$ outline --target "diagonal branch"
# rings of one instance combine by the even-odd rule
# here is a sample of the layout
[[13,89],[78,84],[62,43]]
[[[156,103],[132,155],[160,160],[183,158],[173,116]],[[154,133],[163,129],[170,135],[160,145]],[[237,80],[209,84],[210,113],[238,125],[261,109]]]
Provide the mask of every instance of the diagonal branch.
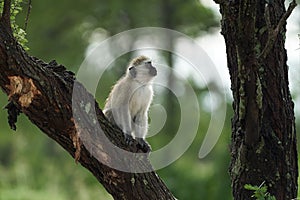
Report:
[[[266,44],[264,48],[259,56],[259,58],[265,59],[268,54],[269,54],[273,47],[276,41],[278,35],[283,26],[285,25],[286,21],[291,14],[294,9],[297,5],[296,1],[294,0],[292,2],[291,1],[287,10],[283,15],[279,21],[275,29],[269,31],[269,37]],[[267,23],[271,22],[270,21],[270,19],[266,19]],[[270,25],[271,24],[267,25],[270,26]],[[268,10],[267,12],[269,12]]]

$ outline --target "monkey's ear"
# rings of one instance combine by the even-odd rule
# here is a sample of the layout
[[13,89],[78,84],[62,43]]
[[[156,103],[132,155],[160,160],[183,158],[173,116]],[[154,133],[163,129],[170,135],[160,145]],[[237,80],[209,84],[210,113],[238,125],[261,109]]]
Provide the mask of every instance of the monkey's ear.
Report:
[[136,69],[135,67],[130,67],[129,70],[130,75],[134,78],[136,77],[136,72],[137,74]]

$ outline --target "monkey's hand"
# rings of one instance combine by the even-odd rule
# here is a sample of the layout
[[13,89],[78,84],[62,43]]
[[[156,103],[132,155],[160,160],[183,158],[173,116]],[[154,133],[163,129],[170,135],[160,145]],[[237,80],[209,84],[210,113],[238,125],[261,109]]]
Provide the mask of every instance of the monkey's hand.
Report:
[[146,141],[142,138],[136,138],[136,139],[138,142],[138,147],[140,147],[144,153],[148,153],[151,152],[152,148],[151,150],[151,147],[147,141]]

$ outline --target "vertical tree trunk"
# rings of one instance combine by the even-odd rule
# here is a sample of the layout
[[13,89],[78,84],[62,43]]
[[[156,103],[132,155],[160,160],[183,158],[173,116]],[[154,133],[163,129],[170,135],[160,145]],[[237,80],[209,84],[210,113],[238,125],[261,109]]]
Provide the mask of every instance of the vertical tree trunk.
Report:
[[232,122],[231,160],[230,169],[234,199],[250,199],[253,191],[244,190],[244,184],[259,185],[265,181],[268,191],[279,200],[295,199],[297,195],[297,183],[298,173],[296,139],[295,122],[292,99],[289,91],[287,57],[285,46],[286,21],[296,4],[294,0],[286,12],[283,0],[264,1],[260,0],[216,0],[220,5],[220,11],[222,15],[222,33],[226,42],[228,66],[231,78],[231,87],[234,100],[233,104],[234,114]]

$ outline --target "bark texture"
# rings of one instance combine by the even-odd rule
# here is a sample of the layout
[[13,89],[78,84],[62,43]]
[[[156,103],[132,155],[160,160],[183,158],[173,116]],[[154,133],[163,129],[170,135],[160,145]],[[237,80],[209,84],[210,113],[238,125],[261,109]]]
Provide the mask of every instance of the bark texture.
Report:
[[231,160],[230,169],[234,200],[250,199],[253,192],[244,189],[244,184],[259,185],[265,181],[268,191],[279,200],[293,199],[297,197],[297,181],[298,177],[297,154],[294,109],[294,105],[289,91],[287,57],[285,46],[286,21],[296,4],[293,0],[286,12],[284,0],[263,1],[259,0],[216,0],[220,5],[220,11],[222,15],[222,33],[225,39],[229,72],[231,77],[231,86],[234,100],[233,104],[234,114],[232,122]]
[[[47,63],[28,55],[16,41],[12,35],[9,18],[9,13],[10,1],[6,0],[3,13],[0,22],[0,85],[2,89],[8,96],[10,102],[7,106],[9,117],[9,123],[14,130],[18,114],[22,112],[38,127],[47,135],[58,143],[78,162],[90,171],[115,199],[133,200],[138,199],[147,199],[151,200],[156,199],[175,199],[164,183],[153,170],[146,154],[138,154],[144,151],[135,140],[131,146],[126,145],[124,136],[120,129],[111,125],[106,119],[92,95],[88,93],[84,87],[75,80],[73,73],[66,71],[64,66],[58,64],[54,61]],[[137,169],[141,171],[147,171],[144,173],[133,173],[125,172],[110,167],[111,162],[117,160],[129,169]],[[120,152],[111,148],[108,142],[109,141],[125,151],[139,153],[129,157],[123,157],[117,153]],[[76,90],[76,95],[72,92]],[[96,122],[99,126],[95,126]]]

